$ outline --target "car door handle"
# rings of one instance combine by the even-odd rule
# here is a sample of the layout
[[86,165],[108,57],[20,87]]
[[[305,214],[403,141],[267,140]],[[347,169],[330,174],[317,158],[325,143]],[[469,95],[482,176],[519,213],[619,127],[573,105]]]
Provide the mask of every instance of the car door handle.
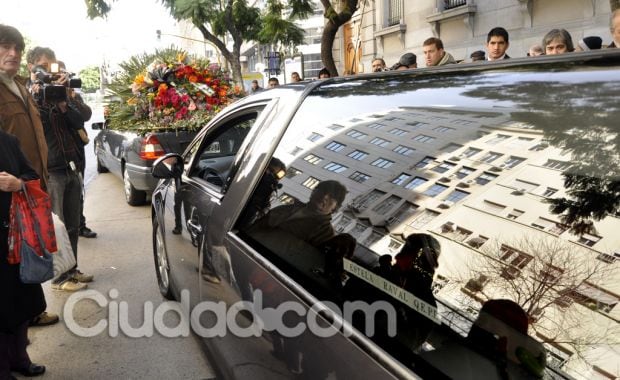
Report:
[[193,241],[193,239],[198,237],[202,232],[202,227],[197,223],[193,220],[189,220],[188,222],[187,220],[187,225],[188,231]]

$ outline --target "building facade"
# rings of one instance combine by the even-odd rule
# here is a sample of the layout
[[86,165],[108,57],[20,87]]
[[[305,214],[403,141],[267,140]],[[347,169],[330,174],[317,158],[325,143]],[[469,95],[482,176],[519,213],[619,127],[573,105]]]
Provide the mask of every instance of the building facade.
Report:
[[[510,46],[507,52],[511,57],[525,57],[530,46],[541,43],[542,37],[552,28],[563,28],[570,32],[575,43],[585,36],[601,36],[604,46],[611,42],[609,27],[610,5],[608,0],[553,0],[545,1],[523,0],[423,0],[419,1],[403,0],[375,0],[361,3],[350,23],[342,27],[334,44],[334,55],[340,73],[350,72],[353,53],[358,57],[354,72],[370,72],[370,64],[373,57],[383,57],[389,67],[396,62],[403,53],[412,52],[418,56],[418,67],[424,67],[424,57],[422,53],[422,42],[430,37],[439,37],[443,42],[446,50],[458,60],[468,60],[472,52],[484,49],[488,31],[497,26],[503,26],[510,34]],[[356,45],[358,50],[350,49]]]

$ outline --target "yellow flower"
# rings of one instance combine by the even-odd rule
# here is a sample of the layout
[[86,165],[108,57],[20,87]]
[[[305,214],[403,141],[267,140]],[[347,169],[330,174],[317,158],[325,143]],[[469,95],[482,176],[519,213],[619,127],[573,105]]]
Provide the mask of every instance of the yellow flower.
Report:
[[145,78],[144,74],[139,74],[135,77],[134,82],[134,83],[138,85],[142,85],[144,83],[145,79]]
[[184,52],[180,52],[182,53],[177,54],[177,62],[184,62],[186,57],[186,53]]
[[128,105],[136,105],[138,103],[138,99],[136,97],[132,97],[128,99],[127,102]]

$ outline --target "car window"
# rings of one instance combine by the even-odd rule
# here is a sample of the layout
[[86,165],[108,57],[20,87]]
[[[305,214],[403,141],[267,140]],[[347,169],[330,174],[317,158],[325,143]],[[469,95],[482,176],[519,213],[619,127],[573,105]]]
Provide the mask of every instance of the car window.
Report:
[[[303,102],[273,154],[273,169],[268,168],[238,224],[244,239],[318,298],[338,302],[388,300],[397,310],[397,335],[390,338],[385,330],[371,336],[374,341],[404,365],[431,374],[453,375],[459,360],[451,361],[446,358],[466,358],[491,371],[538,376],[545,370],[557,370],[582,353],[601,349],[613,356],[612,344],[600,344],[612,330],[617,335],[620,295],[618,266],[609,264],[618,260],[620,218],[611,187],[617,186],[618,173],[618,70],[591,69],[578,72],[524,72],[508,75],[476,73],[437,77],[363,79],[319,87]],[[353,325],[361,331],[369,324],[353,318]],[[339,188],[335,181],[347,190],[342,200]],[[596,335],[589,347],[580,344]],[[513,310],[509,318],[501,310]]]
[[218,188],[223,189],[225,184],[229,182],[231,175],[231,170],[234,160],[251,128],[258,117],[259,112],[255,110],[246,113],[231,120],[226,120],[222,124],[214,126],[208,131],[200,144],[196,146],[193,163],[189,172],[189,176],[206,182]]

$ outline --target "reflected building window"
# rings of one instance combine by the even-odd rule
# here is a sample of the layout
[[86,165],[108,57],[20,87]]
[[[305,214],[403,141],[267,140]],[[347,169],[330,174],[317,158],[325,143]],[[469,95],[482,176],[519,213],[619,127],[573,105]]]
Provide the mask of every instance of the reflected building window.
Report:
[[516,219],[524,213],[525,212],[517,209],[513,209],[512,212],[511,210],[507,216],[508,219],[514,220]]
[[415,150],[415,149],[408,147],[400,145],[397,146],[397,147],[393,149],[393,151],[399,154],[406,156],[410,156]]
[[394,163],[394,161],[389,160],[382,158],[378,158],[378,159],[372,162],[371,165],[374,166],[381,168],[387,168],[393,165]]
[[456,203],[463,199],[467,196],[469,195],[469,193],[459,190],[454,190],[453,192],[448,195],[445,199],[445,201]]
[[322,160],[322,158],[313,154],[308,154],[308,155],[304,157],[304,160],[314,165],[318,165]]
[[494,161],[503,155],[502,153],[494,152],[489,151],[486,155],[482,157],[480,161],[487,163],[490,163]]
[[356,130],[352,130],[348,132],[347,133],[346,135],[355,139],[356,139],[360,140],[365,138],[366,136],[367,138],[367,134],[361,132]]
[[286,172],[286,178],[292,178],[298,175],[303,173],[302,171],[292,166],[288,168]]
[[463,166],[455,173],[454,174],[458,179],[462,179],[466,177],[475,171],[475,169]]
[[433,128],[433,131],[436,131],[442,133],[444,133],[455,130],[454,129],[454,128],[442,126],[438,126],[438,127]]
[[424,135],[417,135],[417,136],[413,138],[413,140],[422,143],[427,143],[431,142],[435,140],[435,138],[430,136]]
[[401,205],[393,215],[386,220],[388,225],[396,225],[405,223],[417,212],[418,206],[414,204],[409,202],[405,202],[405,203]]
[[359,198],[351,205],[361,212],[367,208],[377,200],[386,194],[385,192],[381,191],[375,189]]
[[427,156],[414,165],[415,168],[423,168],[434,161],[435,159],[436,158],[429,156]]
[[409,223],[409,226],[416,229],[420,229],[435,218],[440,215],[440,214],[441,213],[426,209],[421,213]]
[[374,137],[370,142],[370,143],[381,147],[386,147],[388,144],[389,146],[390,141],[378,137]]
[[496,215],[502,213],[506,207],[506,206],[502,205],[498,203],[487,200],[484,200],[481,205],[481,209],[488,212]]
[[320,181],[319,179],[312,177],[307,178],[302,184],[304,186],[310,189],[314,189],[318,184]]
[[509,135],[505,135],[499,134],[485,142],[490,145],[495,145],[510,138],[510,136]]
[[542,165],[545,167],[558,170],[565,170],[569,168],[570,166],[570,162],[549,159]]
[[428,196],[430,197],[434,197],[436,196],[448,188],[447,186],[439,184],[435,184],[430,187],[430,188],[423,192],[423,194]]
[[334,141],[331,142],[324,147],[329,150],[331,151],[338,152],[339,152],[345,148],[346,146],[347,145]]
[[462,153],[460,155],[461,158],[470,158],[475,155],[481,152],[482,150],[480,149],[469,147]]
[[454,143],[451,143],[441,148],[440,150],[446,152],[450,153],[455,151],[463,147],[462,145]]
[[367,181],[367,180],[371,178],[371,176],[361,172],[357,171],[356,171],[348,177],[350,179],[354,181],[359,183],[363,183]]
[[392,180],[392,183],[397,185],[399,186],[403,186],[406,181],[411,177],[410,175],[405,173],[401,173],[400,175]]
[[432,170],[433,171],[439,173],[444,173],[449,170],[455,167],[457,165],[449,162],[444,162],[439,165],[434,167]]
[[601,237],[599,236],[588,234],[583,234],[583,235],[579,237],[578,242],[589,247],[590,247],[594,246],[597,242],[601,240]]
[[404,187],[407,189],[413,189],[427,182],[427,179],[420,177],[416,177]]
[[346,155],[349,157],[359,161],[362,160],[368,156],[368,153],[362,151],[356,150]]
[[315,142],[319,140],[324,137],[324,136],[318,133],[312,133],[307,139],[312,142]]
[[483,172],[480,176],[475,179],[476,183],[480,185],[484,185],[497,178],[499,176],[489,173]]
[[525,158],[513,156],[511,156],[502,164],[507,168],[513,168],[520,163],[526,160],[525,159]]
[[386,199],[373,208],[372,210],[378,214],[383,215],[387,213],[397,204],[401,201],[401,198],[397,196],[393,195],[391,195]]
[[325,166],[323,168],[327,170],[336,173],[340,173],[345,171],[349,168],[345,166],[335,162],[331,162]]
[[403,136],[407,134],[408,132],[404,130],[397,128],[395,128],[391,130],[390,129],[389,133],[398,136]]

